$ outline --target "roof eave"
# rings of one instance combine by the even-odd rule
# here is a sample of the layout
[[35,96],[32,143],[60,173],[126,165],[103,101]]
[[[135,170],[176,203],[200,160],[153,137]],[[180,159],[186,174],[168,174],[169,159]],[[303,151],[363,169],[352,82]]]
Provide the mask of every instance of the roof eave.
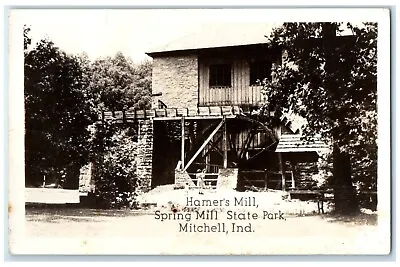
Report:
[[193,48],[176,50],[153,51],[145,52],[145,54],[151,57],[159,55],[175,54],[182,53],[191,53],[208,50],[217,49],[229,48],[240,47],[252,46],[261,45],[268,45],[268,43],[264,42],[258,42],[260,43],[242,44],[237,45],[219,46],[213,47]]

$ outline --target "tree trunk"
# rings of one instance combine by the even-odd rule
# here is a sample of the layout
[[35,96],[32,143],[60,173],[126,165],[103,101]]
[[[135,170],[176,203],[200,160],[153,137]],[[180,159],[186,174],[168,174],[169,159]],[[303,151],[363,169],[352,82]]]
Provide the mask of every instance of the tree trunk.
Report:
[[333,160],[334,190],[334,196],[335,212],[341,214],[350,214],[358,212],[359,210],[358,204],[354,188],[352,184],[351,173],[351,166],[350,157],[346,152],[341,152],[339,148],[335,144],[333,151]]
[[80,166],[76,164],[70,164],[70,165],[67,171],[65,181],[63,185],[63,188],[66,189],[79,189],[79,182],[80,170]]

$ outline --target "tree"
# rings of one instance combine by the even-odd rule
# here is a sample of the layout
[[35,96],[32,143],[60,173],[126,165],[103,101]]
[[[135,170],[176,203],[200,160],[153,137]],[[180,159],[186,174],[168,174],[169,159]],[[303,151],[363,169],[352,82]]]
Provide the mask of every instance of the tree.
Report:
[[[90,100],[90,104],[99,115],[101,111],[115,111],[126,110],[132,108],[141,109],[150,108],[151,100],[151,77],[152,65],[150,61],[145,61],[135,65],[130,59],[125,57],[120,51],[113,57],[107,57],[98,59],[91,63],[85,55],[81,55],[80,59],[85,70],[85,78],[88,84],[88,97]],[[121,127],[132,128],[129,132],[134,135],[137,125],[124,126],[116,125],[111,121],[107,121],[102,125],[98,124],[96,131],[91,140],[91,155],[94,157],[103,155],[110,146],[109,142],[113,137],[113,135],[119,132]],[[97,161],[99,159],[92,159]]]
[[29,37],[29,33],[31,29],[26,25],[25,24],[23,28],[24,44],[24,53],[28,48],[30,44],[31,46],[31,38]]
[[137,108],[141,109],[150,107],[151,95],[151,62],[145,62],[136,66],[130,59],[125,57],[120,51],[113,57],[106,57],[95,60],[90,66],[90,75],[89,90],[99,111],[104,110],[125,110],[131,108]]
[[[350,24],[345,25],[353,33],[348,36],[341,36],[343,23],[285,23],[274,30],[269,38],[271,47],[279,47],[286,51],[286,56],[281,65],[276,67],[272,75],[273,79],[264,81],[264,92],[270,101],[267,108],[279,111],[286,109],[303,116],[308,122],[304,130],[307,136],[311,136],[317,133],[333,142],[333,167],[335,200],[335,210],[342,213],[357,211],[357,203],[352,185],[357,181],[361,182],[364,186],[376,189],[376,157],[377,151],[376,140],[377,128],[376,100],[377,80],[377,23],[365,23],[362,27],[357,27]],[[351,162],[355,165],[352,169]]]
[[134,82],[131,88],[131,95],[134,100],[134,107],[140,109],[146,108],[150,108],[151,104],[152,80],[152,62],[147,60],[134,65]]
[[78,180],[79,170],[88,160],[89,137],[90,133],[88,127],[96,118],[87,102],[86,84],[84,78],[84,72],[77,57],[68,55],[57,47],[49,40],[43,39],[33,49],[25,53],[24,76],[25,114],[25,141],[26,183],[32,185],[40,185],[45,174],[49,180],[50,176],[59,181],[64,181],[64,188],[78,188]]
[[[135,196],[138,182],[136,174],[135,155],[136,143],[137,125],[125,125],[117,124],[113,121],[107,121],[97,124],[96,130],[91,140],[91,156],[90,160],[94,163],[97,194],[102,207],[116,207],[129,206],[132,202]],[[125,57],[122,53],[118,52],[114,57],[107,57],[98,59],[91,63],[87,63],[87,59],[83,55],[81,60],[87,68],[88,91],[95,110],[99,113],[104,110],[113,111],[126,110],[132,108],[141,109],[150,108],[151,94],[151,76],[152,64],[148,60],[138,64],[134,64],[130,59]]]

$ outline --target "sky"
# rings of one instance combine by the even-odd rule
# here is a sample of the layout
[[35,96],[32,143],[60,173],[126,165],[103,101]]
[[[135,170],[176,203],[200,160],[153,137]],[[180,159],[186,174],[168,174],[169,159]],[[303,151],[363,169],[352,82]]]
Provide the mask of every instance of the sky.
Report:
[[[291,10],[254,9],[129,9],[20,9],[11,11],[10,27],[14,24],[21,25],[25,24],[31,27],[30,35],[34,44],[46,36],[67,53],[78,54],[84,52],[93,60],[100,57],[113,56],[119,51],[136,62],[149,58],[144,54],[153,48],[162,46],[182,36],[195,32],[205,25],[209,25],[221,23],[251,23],[268,24],[296,19],[304,21],[312,20],[317,21],[328,21],[343,18],[347,19],[352,18],[357,18],[357,14],[331,10],[325,12],[312,11],[313,16],[309,16],[311,11]],[[234,27],[228,30],[235,31]],[[364,14],[365,18],[369,14]]]
[[[31,27],[30,35],[34,44],[41,39],[46,36],[62,49],[69,53],[87,53],[90,59],[107,56],[111,56],[120,50],[125,55],[131,57],[135,62],[146,58],[145,52],[165,44],[178,38],[196,31],[205,25],[216,23],[241,22],[237,18],[240,10],[227,11],[215,10],[143,10],[109,10],[95,9],[93,10],[16,10],[16,16],[19,21]],[[253,22],[266,23],[261,17],[254,16],[251,20],[242,20],[243,23]],[[252,14],[257,15],[258,11],[253,9]]]
[[[34,44],[45,36],[47,36],[58,46],[67,52],[76,54],[84,52],[88,54],[89,58],[93,59],[106,56],[113,56],[116,52],[121,51],[125,55],[130,57],[135,61],[139,61],[146,58],[145,52],[151,48],[162,44],[178,37],[192,30],[200,24],[195,21],[184,23],[175,16],[168,16],[163,12],[155,10],[151,11],[145,10],[99,10],[21,10],[19,16],[23,17],[24,24],[30,25],[31,29],[30,35]],[[178,12],[184,21],[188,14],[182,12]]]

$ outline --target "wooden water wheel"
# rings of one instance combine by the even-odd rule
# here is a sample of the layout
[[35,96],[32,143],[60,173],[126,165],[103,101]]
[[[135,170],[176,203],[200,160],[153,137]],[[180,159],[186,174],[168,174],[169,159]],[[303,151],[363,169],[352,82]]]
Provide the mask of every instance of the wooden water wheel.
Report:
[[[192,164],[187,170],[192,176],[200,169],[205,169],[209,176],[213,176],[213,179],[217,178],[219,168],[227,167],[230,168],[238,168],[243,171],[250,170],[257,172],[264,171],[266,162],[265,158],[268,154],[273,152],[277,144],[277,139],[272,129],[264,122],[244,116],[240,116],[233,119],[205,123],[196,134],[195,142],[190,145],[191,148],[186,155],[186,159],[189,160],[194,156],[196,157]],[[200,154],[198,150],[202,150]]]

